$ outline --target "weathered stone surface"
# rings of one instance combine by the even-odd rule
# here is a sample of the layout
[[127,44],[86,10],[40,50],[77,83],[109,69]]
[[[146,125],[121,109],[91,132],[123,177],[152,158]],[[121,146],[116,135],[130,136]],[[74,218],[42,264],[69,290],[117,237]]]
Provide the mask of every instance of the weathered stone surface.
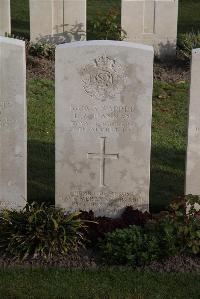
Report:
[[86,36],[86,0],[30,0],[30,30],[31,40],[35,42],[38,41],[44,42],[49,42],[57,44],[65,42],[77,41],[84,40]]
[[27,192],[27,156],[26,117],[26,95],[25,90],[26,86],[25,79],[25,43],[15,39],[0,37],[0,207],[14,208],[18,209],[22,207],[26,204]]
[[186,173],[186,180],[185,193],[187,194],[200,195],[200,49],[194,49],[192,55],[191,79],[190,96],[189,110],[188,133],[187,158]]
[[10,0],[1,0],[0,3],[0,36],[5,36],[6,33],[10,34],[11,32],[11,24],[10,7]]
[[122,27],[127,33],[127,37],[128,41],[136,42],[154,46],[155,53],[161,58],[167,58],[175,56],[176,50],[177,29],[178,11],[178,0],[122,0],[122,15],[121,19]]
[[93,210],[96,215],[105,215],[114,217],[121,213],[124,207],[131,205],[142,210],[148,209],[149,197],[151,130],[153,65],[153,47],[124,42],[104,41],[91,41],[60,45],[56,50],[56,205],[70,211],[79,210]]

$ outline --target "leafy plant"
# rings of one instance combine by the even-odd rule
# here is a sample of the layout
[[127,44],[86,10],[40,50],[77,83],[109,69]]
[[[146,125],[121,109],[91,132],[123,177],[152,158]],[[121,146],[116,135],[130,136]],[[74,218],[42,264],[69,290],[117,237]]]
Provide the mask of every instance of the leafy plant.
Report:
[[180,34],[178,38],[178,45],[181,52],[184,56],[185,58],[189,59],[191,58],[192,50],[196,48],[200,48],[200,31],[196,33],[195,32],[191,32]]
[[28,54],[34,56],[41,57],[49,59],[54,59],[55,55],[55,45],[50,43],[44,43],[40,42],[36,43],[28,42],[26,45],[27,50]]
[[89,20],[88,29],[88,37],[89,35],[90,39],[105,40],[123,40],[125,39],[127,35],[125,31],[121,28],[120,21],[120,13],[118,10],[114,9],[110,9],[106,15],[103,15],[97,12],[95,18],[90,21]]
[[130,264],[134,266],[139,265],[148,264],[150,261],[163,259],[178,254],[186,254],[200,256],[200,220],[199,213],[197,210],[197,205],[200,204],[200,200],[198,196],[188,196],[183,198],[179,198],[171,203],[169,211],[162,212],[159,216],[155,216],[148,220],[144,226],[136,227],[138,226],[131,226],[128,228],[122,229],[118,229],[112,232],[105,234],[105,238],[100,241],[100,248],[105,258],[109,263],[118,264]]
[[113,264],[126,264],[134,266],[141,265],[148,263],[153,260],[158,258],[160,250],[159,249],[159,245],[158,240],[155,236],[150,234],[146,234],[141,227],[133,226],[128,227],[130,228],[122,229],[118,229],[111,233],[107,233],[105,239],[102,243],[100,247],[102,250],[107,262]]
[[66,214],[63,210],[52,207],[48,207],[43,204],[31,203],[33,204],[27,204],[25,208],[19,212],[15,211],[3,210],[0,214],[0,251],[4,254],[20,259],[24,259],[29,256],[37,257],[36,256],[48,257],[57,254],[62,254],[70,252],[77,251],[79,246],[83,246],[84,236],[83,230],[86,228],[86,221],[79,219],[79,213]]
[[97,242],[97,241],[104,237],[106,233],[115,231],[117,229],[127,228],[131,225],[144,226],[147,221],[152,218],[151,214],[147,212],[143,212],[138,210],[134,210],[133,207],[129,206],[127,207],[126,207],[121,216],[117,218],[101,217],[95,217],[93,212],[92,211],[88,212],[82,212],[80,216],[82,219],[89,220],[87,232],[88,238],[91,242],[90,243],[92,246],[98,243]]

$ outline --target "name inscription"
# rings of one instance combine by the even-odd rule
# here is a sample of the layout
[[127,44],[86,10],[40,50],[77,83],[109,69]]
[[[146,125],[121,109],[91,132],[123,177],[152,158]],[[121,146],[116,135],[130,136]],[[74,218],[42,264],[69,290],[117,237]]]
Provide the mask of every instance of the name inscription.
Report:
[[134,130],[134,116],[135,110],[134,106],[120,105],[103,105],[99,106],[79,105],[81,106],[75,105],[70,105],[70,111],[71,125],[70,130],[73,132],[88,133],[86,132],[103,133],[124,133],[129,132]]

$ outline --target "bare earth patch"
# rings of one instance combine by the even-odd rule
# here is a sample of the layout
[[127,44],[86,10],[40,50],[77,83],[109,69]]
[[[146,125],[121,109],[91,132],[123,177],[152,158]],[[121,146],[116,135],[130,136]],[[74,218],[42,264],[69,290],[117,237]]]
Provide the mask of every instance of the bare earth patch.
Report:
[[[154,79],[156,80],[163,81],[167,83],[179,83],[188,82],[190,78],[190,63],[187,61],[180,58],[174,61],[165,62],[161,62],[155,61],[154,66]],[[44,58],[35,57],[28,55],[27,58],[27,79],[38,78],[42,78],[54,80],[55,72],[55,61]]]
[[[67,268],[67,269],[72,268],[86,269],[97,268],[108,265],[104,263],[99,255],[91,250],[82,249],[76,254],[71,254],[59,255],[49,258],[41,258],[39,257],[35,258],[31,258],[21,261],[11,258],[0,257],[0,267],[11,267],[15,266],[24,267],[28,267],[32,266],[37,267],[51,267],[53,266]],[[181,255],[179,256],[174,256],[162,261],[153,261],[150,265],[143,267],[138,267],[136,270],[140,272],[142,271],[161,272],[161,273],[168,272],[196,273],[200,273],[200,257],[193,257]]]

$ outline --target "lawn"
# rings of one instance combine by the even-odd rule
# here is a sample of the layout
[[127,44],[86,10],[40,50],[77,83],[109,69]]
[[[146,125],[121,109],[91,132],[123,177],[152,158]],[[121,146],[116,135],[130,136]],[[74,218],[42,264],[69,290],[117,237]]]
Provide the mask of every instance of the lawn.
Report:
[[[190,31],[198,31],[200,28],[200,0],[179,0],[179,14],[178,31],[182,33]],[[18,36],[23,36],[27,38],[29,37],[29,0],[11,0],[12,27],[12,33]],[[121,0],[87,0],[87,18],[89,22],[95,16],[97,11],[104,13],[111,8],[115,8],[120,10]]]
[[0,299],[60,299],[154,299],[158,298],[165,299],[200,299],[200,275],[177,273],[179,274],[143,273],[135,272],[130,269],[116,268],[92,270],[67,270],[60,268],[54,268],[42,269],[38,268],[32,269],[28,268],[24,269],[20,268],[6,268],[0,270]]

